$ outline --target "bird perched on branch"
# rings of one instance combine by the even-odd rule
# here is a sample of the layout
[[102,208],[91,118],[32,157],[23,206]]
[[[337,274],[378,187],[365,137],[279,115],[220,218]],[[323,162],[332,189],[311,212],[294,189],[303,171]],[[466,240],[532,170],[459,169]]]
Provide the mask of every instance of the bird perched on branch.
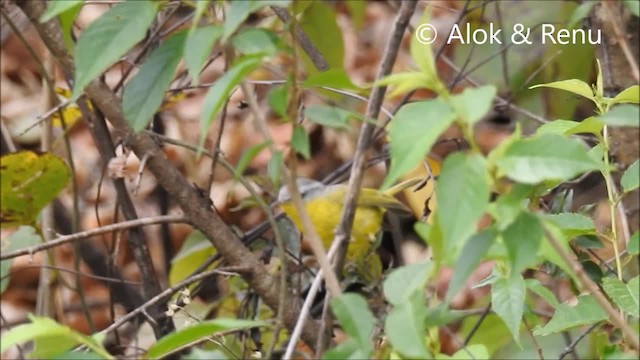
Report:
[[[362,188],[357,201],[350,242],[346,256],[345,270],[353,269],[358,276],[366,282],[379,279],[382,273],[382,265],[376,251],[378,235],[381,231],[385,212],[390,211],[410,214],[410,210],[393,196],[404,189],[417,184],[421,179],[410,179],[384,191],[371,188]],[[297,185],[303,199],[305,209],[309,216],[314,228],[322,242],[325,250],[329,248],[335,236],[335,230],[340,220],[347,188],[346,184],[327,185],[314,180],[303,178],[297,178]],[[283,186],[280,190],[278,196],[278,202],[282,209],[300,231],[304,233],[301,220],[291,200],[291,196],[287,187]]]

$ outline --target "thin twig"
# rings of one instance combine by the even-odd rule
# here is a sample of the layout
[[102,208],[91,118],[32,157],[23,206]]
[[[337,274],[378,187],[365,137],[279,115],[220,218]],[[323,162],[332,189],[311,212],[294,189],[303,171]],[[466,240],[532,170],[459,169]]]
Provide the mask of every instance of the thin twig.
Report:
[[[313,302],[322,282],[323,276],[323,269],[320,269],[315,277],[307,294],[291,336],[284,355],[281,359],[286,360],[291,359],[297,343],[305,323],[307,321]],[[338,249],[338,243],[334,242],[330,248],[327,255],[329,259],[333,259]]]
[[[376,126],[366,121],[362,126],[355,153],[349,182],[342,211],[333,242],[341,244],[336,263],[337,273],[340,273],[346,254],[355,214],[355,206],[360,190],[366,162],[366,153],[372,141],[372,136]],[[387,45],[384,51],[376,79],[380,79],[390,73],[398,52],[403,36],[418,2],[410,1],[403,1],[401,8],[394,22]],[[377,119],[387,87],[374,87],[371,93],[370,98],[365,114],[365,118]]]
[[10,252],[5,252],[0,255],[0,260],[4,260],[13,258],[24,255],[32,255],[38,252],[62,245],[70,242],[84,239],[89,237],[106,233],[128,229],[134,227],[150,225],[166,222],[186,222],[189,220],[181,215],[168,215],[164,216],[144,218],[112,224],[68,235],[58,237],[48,242],[33,246]]
[[464,343],[463,341],[464,346],[467,346],[472,338],[475,334],[486,317],[490,312],[491,308],[491,303],[489,303],[485,308],[481,314],[479,318],[465,338]]
[[640,350],[640,345],[638,336],[616,309],[614,308],[604,296],[597,285],[590,278],[585,272],[581,265],[566,252],[554,235],[549,230],[545,228],[546,239],[548,240],[556,252],[573,271],[575,276],[581,288],[589,292],[600,306],[607,314],[610,322],[621,330],[624,335],[629,346],[636,350]]
[[[319,71],[325,71],[329,69],[329,66],[327,62],[324,57],[310,40],[306,34],[302,30],[299,26],[294,26],[294,30],[296,35],[296,39],[302,48],[307,54],[314,65]],[[276,14],[281,21],[285,23],[289,23],[290,17],[286,9],[275,6],[270,7]]]
[[128,313],[100,332],[100,333],[105,335],[118,328],[128,321],[132,319],[139,314],[143,312],[148,308],[153,306],[167,299],[168,297],[193,283],[214,275],[229,275],[229,273],[237,273],[244,272],[248,269],[244,267],[229,267],[227,268],[215,269],[202,272],[202,273],[192,276],[166,289],[150,299],[136,309]]
[[558,360],[560,360],[564,359],[567,355],[571,353],[575,353],[575,348],[581,340],[585,337],[592,331],[597,328],[600,324],[599,322],[591,326],[581,334],[570,344],[565,348],[563,352],[558,355]]

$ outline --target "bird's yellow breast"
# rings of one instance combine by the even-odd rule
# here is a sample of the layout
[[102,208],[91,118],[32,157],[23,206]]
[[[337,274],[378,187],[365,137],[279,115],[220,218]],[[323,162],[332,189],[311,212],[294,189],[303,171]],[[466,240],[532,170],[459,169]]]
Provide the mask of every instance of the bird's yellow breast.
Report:
[[[348,250],[347,259],[359,259],[369,250],[377,234],[380,230],[383,216],[385,210],[381,207],[369,206],[357,206],[351,236],[351,242]],[[341,216],[343,205],[341,200],[336,199],[336,196],[319,196],[305,201],[305,207],[308,214],[315,229],[323,243],[325,250],[329,248],[334,237],[336,228]],[[283,210],[302,232],[303,227],[299,217],[292,203],[288,202],[281,205]]]

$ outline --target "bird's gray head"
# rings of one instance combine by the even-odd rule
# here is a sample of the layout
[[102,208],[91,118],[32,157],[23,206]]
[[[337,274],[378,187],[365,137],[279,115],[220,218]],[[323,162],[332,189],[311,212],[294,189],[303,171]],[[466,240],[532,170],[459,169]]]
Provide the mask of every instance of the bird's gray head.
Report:
[[[296,183],[299,191],[304,199],[312,197],[318,194],[324,190],[326,186],[322,183],[318,181],[312,179],[304,178],[297,178]],[[277,200],[280,204],[291,200],[291,195],[289,191],[288,186],[285,185],[280,188]]]

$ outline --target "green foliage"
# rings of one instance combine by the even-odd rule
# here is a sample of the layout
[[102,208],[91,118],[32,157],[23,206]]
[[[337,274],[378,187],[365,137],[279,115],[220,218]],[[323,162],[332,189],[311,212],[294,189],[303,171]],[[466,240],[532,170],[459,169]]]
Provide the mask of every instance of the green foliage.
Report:
[[88,84],[119,59],[137,43],[143,39],[157,12],[157,5],[147,0],[129,1],[117,4],[93,22],[82,32],[77,44],[74,57],[76,66],[75,82],[71,100],[76,100]]
[[332,128],[341,129],[349,129],[348,120],[357,116],[354,113],[337,107],[321,105],[311,105],[305,109],[305,116],[311,121],[320,125]]
[[425,343],[427,310],[424,301],[424,297],[421,291],[417,291],[412,293],[409,297],[402,302],[395,305],[387,315],[384,328],[389,340],[395,351],[407,358],[424,359],[431,357]]
[[356,91],[361,89],[353,83],[346,72],[341,69],[329,69],[329,70],[322,72],[311,74],[302,84],[305,88],[318,87],[330,87],[339,89],[352,90]]
[[102,359],[114,359],[102,345],[100,339],[83,335],[47,317],[40,317],[29,315],[30,323],[17,326],[3,334],[0,349],[0,353],[4,353],[9,348],[17,344],[21,344],[28,341],[34,341],[34,350],[30,353],[30,357],[35,358],[52,358],[57,357],[62,353],[80,344],[86,346]]
[[57,0],[59,1],[50,2],[46,10],[42,15],[39,20],[44,23],[57,16],[77,6],[79,7],[83,2],[83,0]]
[[397,269],[390,273],[383,283],[385,297],[393,306],[385,321],[385,331],[394,350],[410,358],[426,358],[430,355],[425,343],[427,309],[424,302],[423,289],[431,273],[432,266],[430,262],[424,262],[405,266]]
[[401,267],[391,272],[383,283],[383,288],[386,299],[393,305],[399,305],[406,301],[411,297],[413,293],[418,292],[422,290],[430,274],[431,268],[431,262],[423,262]]
[[331,302],[331,308],[333,313],[348,336],[348,340],[325,354],[326,359],[338,358],[342,356],[345,358],[369,358],[373,350],[370,339],[372,335],[374,326],[374,318],[365,299],[361,295],[347,293],[335,298]]
[[34,224],[40,211],[58,195],[66,186],[70,179],[70,173],[65,161],[61,158],[51,153],[37,154],[31,151],[21,151],[0,157],[0,217],[2,221],[1,226],[4,227]]
[[[219,26],[212,25],[196,28],[190,32],[185,42],[184,51],[184,56],[185,64],[193,81],[194,85],[198,85],[200,79],[199,75],[216,42],[222,35],[222,28]],[[198,1],[197,4],[199,5],[207,2],[203,1]]]
[[625,193],[632,191],[636,189],[640,186],[640,165],[639,160],[637,160],[630,165],[624,173],[620,181],[622,186]]
[[126,86],[124,90],[122,107],[126,119],[135,131],[139,131],[146,127],[161,104],[170,85],[175,75],[176,68],[182,56],[181,51],[184,47],[187,32],[183,31],[173,35],[162,43],[159,47],[152,52],[143,64],[138,72]]
[[636,276],[628,281],[627,285],[616,277],[607,277],[603,278],[602,285],[603,288],[607,294],[618,306],[624,312],[637,318],[640,317],[640,277]]
[[295,151],[309,161],[311,155],[310,142],[307,134],[304,128],[300,125],[295,125],[293,131],[291,142],[291,146]]
[[478,233],[472,236],[464,246],[455,264],[453,275],[449,285],[446,297],[446,301],[450,301],[457,292],[464,284],[473,271],[475,270],[495,240],[496,236],[495,229],[489,228]]
[[224,75],[218,79],[208,91],[203,101],[203,107],[200,120],[200,137],[199,148],[203,146],[206,135],[216,115],[230,94],[231,90],[241,82],[245,76],[256,68],[260,63],[262,59],[262,55],[252,55],[239,58],[234,63]]
[[599,116],[599,119],[603,121],[606,125],[613,126],[623,126],[636,127],[640,126],[640,111],[638,105],[624,104],[613,107],[610,111],[609,111],[604,114]]
[[402,107],[397,113],[389,128],[389,135],[391,158],[391,165],[382,187],[384,189],[388,188],[401,176],[416,167],[423,160],[425,155],[431,148],[436,141],[439,135],[453,123],[455,115],[450,106],[439,99],[435,99],[408,104]]
[[[344,44],[341,30],[336,21],[336,17],[334,9],[328,4],[318,1],[313,1],[307,6],[300,19],[300,25],[302,29],[306,34],[310,41],[325,59],[328,65],[329,69],[343,69],[344,55]],[[300,50],[304,61],[306,73],[312,74],[318,71],[311,62],[307,54]]]
[[484,213],[489,202],[490,190],[486,177],[486,160],[478,154],[470,155],[456,153],[448,157],[444,162],[440,178],[436,185],[436,193],[440,215],[438,221],[441,228],[446,251],[460,248],[473,233],[477,222]]
[[547,324],[542,327],[538,327],[533,330],[533,334],[537,336],[539,335],[544,336],[561,332],[574,327],[584,325],[590,325],[607,319],[606,314],[591,295],[583,295],[578,297],[578,302],[574,307],[564,303],[557,306],[556,310],[552,318]]
[[244,150],[239,159],[235,169],[235,173],[234,177],[237,179],[242,175],[252,160],[265,149],[271,145],[271,141],[265,141],[258,144],[252,146]]
[[521,212],[519,216],[503,231],[502,235],[509,257],[511,271],[519,272],[530,266],[535,265],[538,261],[537,256],[539,248],[543,238],[543,229],[539,219],[535,215],[525,212]]
[[526,285],[524,280],[519,273],[513,271],[510,276],[499,277],[492,283],[491,292],[491,302],[493,311],[501,318],[511,333],[516,343],[520,344],[519,329],[524,311],[524,305],[526,290]]
[[149,348],[147,352],[147,357],[153,359],[162,358],[182,349],[183,346],[204,340],[224,332],[267,326],[269,324],[263,321],[246,320],[230,318],[218,318],[214,320],[203,321],[176,331],[160,339]]
[[493,86],[483,86],[475,88],[466,88],[461,94],[451,96],[450,100],[452,105],[456,112],[466,124],[472,125],[480,120],[491,108],[493,99],[496,95],[497,89]]
[[191,275],[203,262],[216,253],[216,249],[212,246],[211,242],[207,240],[201,232],[197,231],[193,231],[187,238],[178,253],[173,258],[171,261],[171,267],[169,273],[169,285],[173,286]]
[[599,164],[590,157],[582,143],[577,140],[553,134],[541,134],[528,138],[515,141],[506,149],[502,158],[497,160],[497,165],[503,174],[516,181],[527,184],[533,184],[540,183],[546,180],[554,180],[561,181],[568,180],[585,172],[599,169]]

